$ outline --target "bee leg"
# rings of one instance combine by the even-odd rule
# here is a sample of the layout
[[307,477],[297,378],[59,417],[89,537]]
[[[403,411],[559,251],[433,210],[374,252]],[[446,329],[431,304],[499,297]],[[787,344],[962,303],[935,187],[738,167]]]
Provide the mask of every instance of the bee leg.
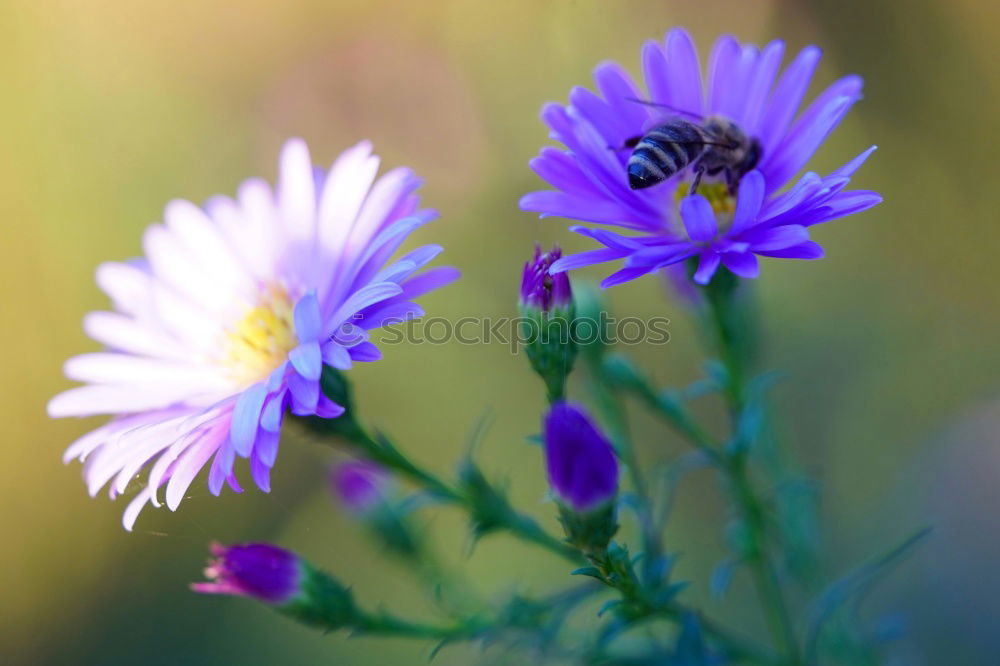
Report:
[[725,177],[728,191],[730,195],[735,195],[737,191],[738,181],[732,169],[728,168],[725,171]]
[[697,193],[697,189],[703,176],[705,172],[705,167],[700,165],[695,169],[695,176],[689,191],[689,195],[693,195]]

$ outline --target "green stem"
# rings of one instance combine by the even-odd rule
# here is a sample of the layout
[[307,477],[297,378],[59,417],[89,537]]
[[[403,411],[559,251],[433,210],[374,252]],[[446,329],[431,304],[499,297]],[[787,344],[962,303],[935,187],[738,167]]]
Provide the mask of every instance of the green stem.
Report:
[[[340,433],[356,445],[357,451],[366,458],[400,474],[419,486],[423,487],[445,502],[463,508],[476,520],[478,509],[467,493],[410,460],[384,436],[375,438],[359,425]],[[577,551],[561,540],[549,534],[530,517],[505,505],[503,511],[490,515],[494,522],[500,517],[498,527],[525,541],[535,544],[577,565],[583,560]],[[501,496],[493,490],[495,496]]]
[[[745,447],[741,447],[729,456],[723,468],[748,531],[749,541],[748,563],[753,573],[754,583],[771,632],[775,642],[783,651],[790,666],[798,666],[803,663],[801,653],[775,566],[771,558],[767,541],[767,520],[763,504],[753,488],[748,467],[748,458]],[[704,291],[708,304],[710,321],[713,326],[718,353],[726,369],[726,382],[725,391],[734,433],[737,431],[746,400],[745,367],[749,351],[740,345],[749,333],[741,330],[734,303],[736,284],[732,283],[732,276],[718,275]]]
[[[661,618],[680,624],[686,617],[696,613],[680,603],[672,602],[660,604],[651,599],[646,589],[634,573],[630,559],[610,557],[607,552],[601,554],[593,554],[590,559],[600,572],[602,582],[619,593],[625,608],[622,614],[632,623],[646,619]],[[755,644],[734,635],[713,621],[697,613],[700,626],[707,636],[730,657],[738,661],[752,664],[769,665],[775,664],[774,657],[762,650]]]
[[404,620],[395,616],[384,614],[379,615],[365,615],[357,620],[353,628],[362,634],[440,640],[459,640],[473,638],[490,626],[477,618],[470,618],[465,621],[451,625],[434,625]]
[[662,554],[662,543],[653,518],[651,497],[632,438],[629,431],[622,401],[610,388],[613,384],[600,359],[590,357],[588,361],[590,382],[590,388],[596,402],[609,424],[618,454],[628,471],[630,481],[637,500],[637,513],[647,562],[655,562]]

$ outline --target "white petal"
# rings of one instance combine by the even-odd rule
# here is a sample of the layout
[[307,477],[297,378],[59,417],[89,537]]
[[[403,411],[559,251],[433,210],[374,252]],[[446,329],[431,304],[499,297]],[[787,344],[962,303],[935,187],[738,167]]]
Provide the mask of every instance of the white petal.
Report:
[[278,198],[284,229],[292,241],[312,240],[315,236],[316,224],[316,206],[317,200],[314,183],[312,163],[306,143],[300,139],[290,139],[283,147],[280,157],[280,175],[278,189]]

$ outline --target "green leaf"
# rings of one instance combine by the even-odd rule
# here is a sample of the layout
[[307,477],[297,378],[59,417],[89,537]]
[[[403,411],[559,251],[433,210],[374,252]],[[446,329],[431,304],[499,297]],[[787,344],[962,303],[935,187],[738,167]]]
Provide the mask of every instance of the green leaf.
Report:
[[862,565],[831,584],[827,588],[814,603],[815,610],[807,633],[807,655],[816,655],[819,638],[827,622],[850,601],[859,602],[872,586],[909,556],[931,533],[932,528],[926,527],[914,533],[894,548]]
[[573,570],[570,575],[579,576],[586,576],[594,578],[603,582],[604,578],[599,569],[592,566],[586,566],[588,567],[583,567]]

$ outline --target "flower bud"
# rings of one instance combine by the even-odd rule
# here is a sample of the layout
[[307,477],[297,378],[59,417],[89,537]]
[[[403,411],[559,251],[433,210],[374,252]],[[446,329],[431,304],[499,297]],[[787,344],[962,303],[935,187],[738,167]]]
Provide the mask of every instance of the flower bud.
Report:
[[214,542],[209,548],[214,556],[204,571],[205,576],[212,582],[193,583],[191,589],[203,593],[249,596],[270,604],[281,605],[287,602],[299,592],[304,574],[299,558],[294,553],[266,543],[241,544],[227,547]]
[[331,476],[331,484],[334,492],[344,506],[352,513],[358,515],[366,515],[384,504],[391,480],[388,474],[380,465],[367,461],[349,461],[335,467]]
[[369,528],[388,550],[405,558],[419,558],[424,547],[419,528],[413,524],[413,520],[406,502],[399,499],[392,477],[386,469],[373,462],[360,460],[342,463],[332,471],[331,482],[334,493],[349,512]]
[[615,501],[618,485],[618,464],[611,443],[593,424],[584,411],[579,407],[560,401],[552,406],[544,422],[545,449],[548,479],[560,506],[561,519],[569,541],[585,552],[592,553],[605,549],[616,531]]
[[256,543],[225,546],[213,543],[210,547],[213,556],[204,572],[211,581],[191,584],[192,590],[200,593],[233,595],[252,597],[303,623],[333,630],[356,625],[361,616],[355,605],[350,590],[324,572],[317,569],[294,553],[270,544]]
[[534,259],[525,264],[522,279],[520,301],[522,307],[538,309],[548,313],[555,309],[566,309],[572,304],[572,294],[568,275],[564,272],[553,275],[549,272],[552,264],[561,257],[561,249],[555,246],[551,252],[543,254],[536,243]]
[[563,397],[566,379],[572,369],[577,351],[577,344],[574,333],[575,310],[568,276],[564,273],[550,274],[551,264],[561,256],[561,252],[557,246],[551,252],[543,254],[536,244],[534,259],[526,264],[523,272],[520,297],[520,340],[525,346],[525,350],[534,370],[545,382],[550,402]]

